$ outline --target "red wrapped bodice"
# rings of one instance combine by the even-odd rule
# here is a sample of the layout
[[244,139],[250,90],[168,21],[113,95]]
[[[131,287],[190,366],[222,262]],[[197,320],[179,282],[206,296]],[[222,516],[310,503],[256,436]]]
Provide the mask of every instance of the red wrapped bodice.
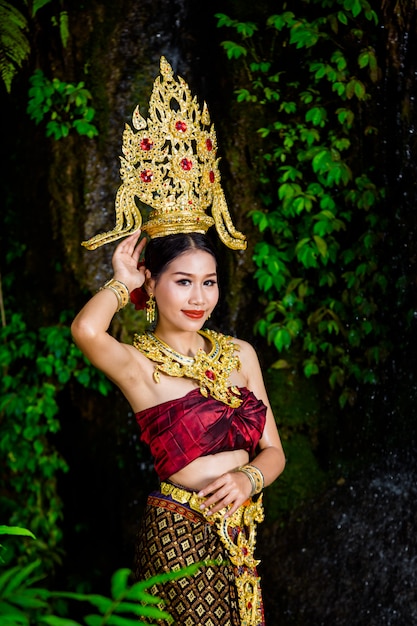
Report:
[[175,399],[136,413],[136,419],[141,432],[141,440],[149,445],[155,464],[155,468],[160,480],[164,480],[197,458],[207,455],[225,451],[244,449],[253,457],[258,443],[262,435],[266,418],[266,407],[262,401],[257,399],[247,388],[240,388],[242,402],[239,407],[233,408],[211,397],[204,398],[197,387],[181,398]]

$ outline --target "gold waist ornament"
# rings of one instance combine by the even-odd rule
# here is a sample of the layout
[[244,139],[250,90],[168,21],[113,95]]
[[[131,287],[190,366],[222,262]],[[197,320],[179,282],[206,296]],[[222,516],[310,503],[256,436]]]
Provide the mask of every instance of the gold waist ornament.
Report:
[[238,347],[229,336],[210,330],[199,330],[199,334],[209,340],[211,344],[211,350],[207,353],[201,348],[193,358],[177,352],[156,336],[153,332],[149,331],[141,335],[135,335],[133,345],[149,359],[156,364],[153,376],[156,383],[160,382],[159,372],[175,377],[187,377],[198,382],[201,394],[205,397],[211,396],[227,405],[235,408],[241,405],[240,393],[237,387],[228,384],[230,374],[234,370],[240,370],[240,360],[235,354]]
[[161,494],[171,496],[174,500],[183,504],[187,503],[191,508],[204,516],[208,522],[213,523],[215,529],[227,551],[235,570],[235,581],[238,597],[240,619],[241,626],[258,626],[263,621],[261,600],[260,579],[256,574],[256,568],[260,561],[255,559],[254,554],[256,543],[256,524],[264,520],[262,493],[256,501],[250,499],[229,517],[225,517],[226,508],[211,515],[209,510],[201,510],[200,506],[207,498],[200,497],[194,492],[188,491],[174,484],[162,482],[160,488]]

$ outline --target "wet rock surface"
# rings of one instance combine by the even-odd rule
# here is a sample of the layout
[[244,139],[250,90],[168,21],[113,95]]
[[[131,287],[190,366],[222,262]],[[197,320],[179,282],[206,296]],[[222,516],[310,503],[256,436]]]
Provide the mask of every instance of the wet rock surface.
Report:
[[292,515],[285,528],[266,529],[261,538],[258,556],[262,559],[261,572],[266,608],[266,623],[271,626],[411,626],[417,623],[417,466],[414,454],[389,454],[385,460],[374,464],[329,490],[320,500],[312,503]]

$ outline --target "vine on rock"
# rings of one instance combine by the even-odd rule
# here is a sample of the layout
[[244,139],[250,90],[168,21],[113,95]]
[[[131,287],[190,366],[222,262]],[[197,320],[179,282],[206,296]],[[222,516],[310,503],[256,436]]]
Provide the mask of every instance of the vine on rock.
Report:
[[217,13],[218,27],[226,27],[237,35],[238,41],[223,41],[228,58],[246,66],[249,84],[236,92],[238,101],[257,108],[263,123],[258,132],[264,140],[264,151],[260,162],[263,208],[250,213],[261,238],[255,248],[256,277],[264,305],[263,316],[256,322],[256,329],[282,355],[272,366],[278,368],[300,366],[306,377],[324,375],[331,390],[336,392],[340,405],[354,404],[358,385],[376,383],[379,365],[392,349],[382,303],[387,290],[386,265],[382,251],[386,222],[381,209],[385,194],[378,180],[375,143],[378,139],[374,94],[380,75],[373,39],[376,35],[377,16],[366,0],[313,0],[291,5],[291,9],[269,16],[265,24],[245,23]]
[[110,382],[89,363],[73,343],[68,322],[68,314],[63,314],[57,325],[30,330],[20,314],[12,314],[9,323],[0,329],[0,366],[2,373],[0,384],[0,449],[2,480],[2,487],[0,491],[0,508],[7,519],[1,520],[13,526],[28,527],[39,539],[28,548],[27,555],[33,558],[32,549],[42,558],[43,566],[47,569],[60,560],[62,505],[57,486],[59,473],[68,471],[67,463],[58,453],[51,438],[60,430],[58,398],[59,393],[72,379],[106,396],[112,387]]

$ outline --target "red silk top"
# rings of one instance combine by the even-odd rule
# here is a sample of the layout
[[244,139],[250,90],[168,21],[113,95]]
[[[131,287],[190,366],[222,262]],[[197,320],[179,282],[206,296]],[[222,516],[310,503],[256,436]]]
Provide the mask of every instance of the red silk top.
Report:
[[240,388],[242,402],[239,407],[233,408],[211,397],[204,398],[197,387],[181,398],[175,399],[136,413],[136,419],[141,432],[141,440],[149,446],[154,460],[155,468],[160,480],[164,480],[199,457],[224,451],[244,449],[253,457],[258,443],[262,435],[266,418],[266,407],[262,401],[257,399],[253,393],[246,388]]

